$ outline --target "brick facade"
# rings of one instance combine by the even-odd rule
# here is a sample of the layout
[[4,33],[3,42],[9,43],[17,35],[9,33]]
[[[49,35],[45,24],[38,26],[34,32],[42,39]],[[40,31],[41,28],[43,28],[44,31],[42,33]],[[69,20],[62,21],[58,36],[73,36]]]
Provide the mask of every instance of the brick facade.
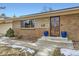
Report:
[[[41,37],[43,34],[44,31],[49,31],[50,34],[50,18],[47,18],[45,19],[45,18],[43,19],[41,18],[40,19],[36,19],[37,22],[38,23],[38,25],[36,24],[36,28],[33,28],[33,29],[27,29],[27,28],[26,29],[22,29],[20,25],[20,21],[16,21],[13,23],[13,28],[14,28],[15,32],[17,35],[23,35],[24,37],[29,39],[29,38],[31,39],[32,38],[33,39],[33,36],[35,39]],[[68,38],[69,38],[69,40],[79,40],[79,14],[62,15],[60,16],[60,33],[61,33],[61,31],[67,31],[68,32]],[[41,27],[41,24],[46,24],[46,26],[43,28],[43,27]],[[48,19],[47,21],[46,19]],[[41,19],[42,19],[42,20]],[[47,27],[46,27],[47,26]]]
[[67,31],[68,33],[68,38],[71,40],[79,40],[79,14],[74,14],[70,15],[66,15],[60,16],[60,31]]

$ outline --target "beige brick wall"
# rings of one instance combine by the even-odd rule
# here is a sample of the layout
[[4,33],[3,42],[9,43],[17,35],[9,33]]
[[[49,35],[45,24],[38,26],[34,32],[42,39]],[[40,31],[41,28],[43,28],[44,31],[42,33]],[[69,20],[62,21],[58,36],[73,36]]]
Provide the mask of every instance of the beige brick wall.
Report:
[[49,21],[50,23],[49,18],[38,18],[40,19],[35,19],[35,27],[33,28],[21,28],[21,22],[19,21],[14,21],[13,24],[13,29],[15,30],[15,34],[19,36],[22,35],[23,37],[23,39],[30,39],[28,40],[32,39],[36,39],[42,36],[44,31],[49,31],[49,24],[50,26]]
[[37,28],[33,29],[15,29],[15,31],[17,34],[16,33],[17,37],[23,36],[20,38],[23,40],[27,40],[35,42],[33,41],[35,41],[42,36],[43,36],[43,32],[45,31],[49,31],[49,29],[45,28]]
[[[49,30],[50,23],[48,22],[50,22],[49,19],[50,18],[40,18],[35,20],[36,24],[35,22],[35,28],[33,29],[22,29],[20,25],[20,21],[16,21],[13,23],[13,27],[18,35],[22,35],[29,38],[34,37],[39,37],[44,34],[42,33],[47,30],[48,32]],[[60,31],[67,31],[68,32],[68,36],[70,40],[79,40],[79,14],[74,14],[70,15],[64,15],[60,16]],[[42,25],[44,25],[45,24],[44,28]]]
[[[34,20],[35,25],[34,23],[35,27],[33,28],[49,28],[50,26],[49,21],[50,23],[50,18],[48,17],[44,18],[38,18]],[[17,20],[13,22],[13,28],[20,28],[21,30],[21,21],[19,20]]]
[[60,16],[60,24],[61,22],[60,26],[60,30],[63,31],[67,31],[68,33],[69,39],[74,40],[79,40],[79,14],[75,14],[71,15],[66,15]]
[[49,28],[50,24],[49,25],[50,19],[49,17],[45,18],[39,18],[35,19],[35,28]]
[[21,27],[20,22],[21,21],[15,21],[11,24],[13,24],[13,27],[14,29],[19,28]]

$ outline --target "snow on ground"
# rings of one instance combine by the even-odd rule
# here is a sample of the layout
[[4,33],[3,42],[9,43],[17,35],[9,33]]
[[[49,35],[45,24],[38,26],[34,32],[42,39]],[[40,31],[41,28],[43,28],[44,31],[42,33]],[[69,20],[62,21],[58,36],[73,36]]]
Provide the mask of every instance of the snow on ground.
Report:
[[0,39],[0,43],[4,44],[13,45],[17,45],[14,47],[18,46],[16,47],[21,46],[27,46],[33,48],[38,46],[34,43],[26,42],[17,40],[13,40],[6,38],[8,37],[3,37],[1,38]]
[[40,49],[35,55],[36,56],[51,56],[50,51],[51,53],[51,49],[47,48],[42,48],[44,49]]
[[61,53],[62,53],[66,56],[79,56],[79,50],[75,50],[63,48],[61,48]]
[[37,48],[33,48],[35,47],[38,46],[33,43],[20,41],[16,40],[12,40],[6,37],[2,37],[1,39],[0,37],[0,44],[5,44],[9,47],[15,48],[19,48],[23,51],[28,52],[33,55],[35,53],[36,49]]
[[[10,40],[9,38],[3,37],[4,38],[0,38],[0,43],[4,44],[8,44],[7,45],[12,47],[15,48],[21,48],[25,51],[29,51],[31,54],[36,52],[35,51],[35,50],[31,48],[28,47],[32,47],[36,49],[38,48],[39,49],[39,46],[43,47],[47,44],[42,45],[44,44],[40,45],[42,43],[36,42],[40,44],[38,46],[36,43],[32,43],[24,42],[16,40]],[[65,48],[61,48],[61,53],[62,53],[66,56],[79,56],[79,50],[74,50]],[[49,55],[48,52],[49,54],[48,43],[46,47],[44,48],[46,49],[42,49],[38,51],[38,54],[37,52],[36,56],[41,55],[39,56],[44,56]],[[54,47],[55,49],[54,44],[52,48]],[[44,42],[43,41],[43,43],[44,43]]]

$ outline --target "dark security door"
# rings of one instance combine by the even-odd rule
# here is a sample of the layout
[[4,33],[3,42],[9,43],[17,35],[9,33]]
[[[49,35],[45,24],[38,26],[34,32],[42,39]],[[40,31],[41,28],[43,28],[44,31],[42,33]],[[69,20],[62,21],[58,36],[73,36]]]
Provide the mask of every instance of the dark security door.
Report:
[[56,17],[51,17],[50,20],[50,35],[53,36],[57,37],[60,36],[60,17],[58,16],[54,16]]

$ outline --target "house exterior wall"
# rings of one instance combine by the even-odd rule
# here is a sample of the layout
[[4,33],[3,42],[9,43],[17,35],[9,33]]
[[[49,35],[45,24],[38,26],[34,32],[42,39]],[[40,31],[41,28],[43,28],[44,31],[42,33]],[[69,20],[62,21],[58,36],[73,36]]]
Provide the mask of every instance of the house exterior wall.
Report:
[[4,23],[0,24],[0,35],[5,35],[6,31],[10,28],[12,28],[12,23]]
[[50,18],[46,17],[47,18],[40,18],[34,19],[35,23],[34,21],[35,27],[33,28],[21,28],[21,21],[14,21],[13,24],[13,28],[16,34],[16,35],[21,36],[23,36],[23,39],[30,39],[28,40],[32,39],[36,39],[42,36],[44,31],[49,31],[50,23],[49,25],[50,20],[49,22]]
[[50,22],[50,18],[48,17],[44,18],[39,18],[35,19],[35,28],[49,28],[50,27],[49,22]]
[[[33,28],[21,28],[21,21],[20,20],[16,21],[13,22],[13,28],[15,31],[16,35],[20,35],[19,36],[21,35],[25,37],[22,38],[27,39],[25,38],[29,39],[33,39],[34,37],[34,39],[38,38],[42,36],[44,31],[49,31],[49,35],[50,33],[50,17],[45,17],[47,18],[36,18],[35,21],[35,27]],[[60,34],[61,32],[62,31],[67,31],[68,32],[68,36],[69,40],[79,40],[79,14],[72,14],[68,15],[62,15],[60,16],[59,14],[60,18]]]
[[60,31],[67,31],[68,33],[68,38],[71,40],[79,40],[79,14],[74,14],[70,15],[64,15],[60,16]]

